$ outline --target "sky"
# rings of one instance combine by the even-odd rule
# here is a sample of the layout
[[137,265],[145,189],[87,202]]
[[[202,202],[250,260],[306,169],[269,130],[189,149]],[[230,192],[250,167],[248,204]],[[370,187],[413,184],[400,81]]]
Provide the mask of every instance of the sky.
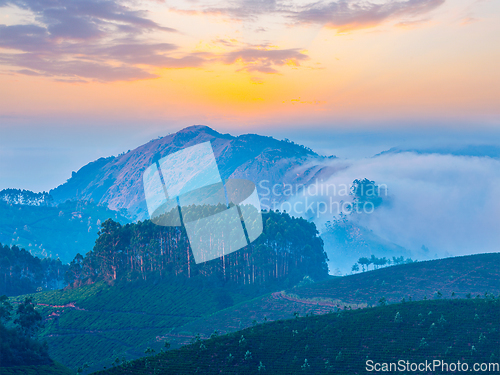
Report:
[[290,139],[326,154],[363,158],[395,146],[418,144],[463,142],[500,143],[500,2],[493,0],[401,0],[275,1],[253,0],[228,1],[0,0],[0,188],[23,188],[37,191],[48,190],[64,182],[74,170],[99,157],[119,154],[155,138],[194,124],[205,124],[219,131],[237,135],[250,132]]

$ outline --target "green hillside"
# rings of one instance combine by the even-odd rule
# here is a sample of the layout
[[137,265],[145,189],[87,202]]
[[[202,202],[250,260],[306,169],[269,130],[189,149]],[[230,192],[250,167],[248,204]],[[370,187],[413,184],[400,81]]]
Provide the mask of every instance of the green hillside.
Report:
[[[34,299],[46,321],[42,336],[48,341],[51,357],[75,369],[88,362],[94,370],[110,365],[113,361],[140,357],[148,347],[158,352],[167,340],[173,349],[188,344],[198,335],[202,338],[208,338],[216,330],[223,334],[237,331],[261,323],[288,319],[296,313],[301,316],[308,314],[325,314],[349,306],[353,308],[376,304],[383,295],[390,302],[398,302],[412,290],[428,292],[414,295],[412,299],[435,298],[438,303],[438,296],[433,296],[434,291],[443,290],[441,299],[451,302],[466,298],[469,292],[474,299],[478,295],[499,295],[500,278],[497,264],[500,254],[483,254],[469,257],[463,257],[394,266],[340,278],[333,278],[323,282],[308,284],[307,277],[298,287],[257,296],[258,289],[217,287],[205,285],[195,278],[189,279],[177,277],[162,279],[152,274],[147,280],[119,280],[110,285],[102,281],[66,291],[54,291],[34,294]],[[407,283],[390,283],[399,275],[406,275]],[[451,284],[457,292],[454,296],[441,286]],[[461,272],[465,275],[454,284],[451,276]],[[417,278],[420,274],[425,275],[426,279]],[[435,268],[438,272],[429,275]]]
[[13,306],[5,295],[0,295],[0,375],[47,375],[51,374],[60,375],[67,375],[72,373],[70,370],[55,362],[49,357],[47,344],[36,339],[37,333],[40,328],[42,321],[42,317],[35,307],[30,298],[26,298]]
[[[103,368],[100,362],[109,363],[117,357],[136,358],[142,356],[146,347],[162,345],[164,340],[159,338],[175,327],[183,325],[190,321],[215,312],[223,307],[226,300],[239,302],[248,297],[237,293],[229,293],[217,288],[211,289],[200,288],[187,280],[164,279],[153,281],[118,282],[112,286],[101,282],[71,290],[40,293],[32,295],[37,308],[45,319],[45,326],[42,330],[40,337],[48,342],[51,357],[67,366],[75,369],[86,363]],[[14,303],[18,302],[22,297],[15,297]]]
[[[33,298],[46,323],[39,336],[47,341],[51,358],[75,370],[86,364],[94,371],[121,361],[142,357],[145,353],[158,353],[167,341],[173,350],[198,338],[209,338],[216,329],[221,333],[234,332],[260,323],[288,319],[294,315],[327,314],[349,306],[353,309],[376,305],[382,297],[390,303],[428,298],[451,299],[490,295],[500,293],[500,254],[486,254],[393,266],[340,278],[336,277],[315,283],[310,276],[326,277],[325,256],[314,225],[281,213],[269,212],[264,215],[264,233],[255,243],[226,257],[201,264],[193,263],[185,233],[180,229],[155,226],[149,221],[123,225],[107,219],[103,224],[93,250],[72,260],[67,279],[75,287],[33,294]],[[19,303],[22,297],[15,297],[11,302]],[[260,267],[269,264],[273,267]]]
[[101,223],[110,218],[125,224],[128,220],[117,212],[87,201],[69,201],[56,205],[29,205],[13,204],[0,200],[0,243],[24,248],[35,256],[58,258],[64,263],[69,263],[78,252],[84,254],[93,248]]
[[303,299],[314,299],[318,302],[335,301],[335,305],[338,303],[375,305],[382,296],[390,302],[398,302],[402,300],[421,300],[425,298],[464,298],[469,294],[473,296],[486,293],[500,294],[500,253],[489,253],[419,262],[388,267],[360,273],[346,277],[336,278],[313,284],[295,290],[287,291]]
[[[194,263],[187,237],[183,229],[157,226],[148,221],[124,225],[108,220],[103,223],[93,250],[84,257],[78,256],[72,261],[66,278],[72,286],[62,290],[34,294],[33,298],[45,319],[45,326],[40,336],[48,341],[51,357],[74,370],[86,364],[96,369],[122,358],[140,358],[148,347],[159,350],[167,339],[173,347],[178,347],[194,337],[196,333],[171,333],[191,322],[264,294],[291,286],[310,275],[318,279],[327,277],[326,256],[315,226],[302,219],[295,219],[286,214],[271,212],[264,215],[264,233],[254,243],[225,257],[198,264]],[[11,299],[15,304],[21,297]]]
[[[323,314],[347,307],[355,309],[378,305],[379,299],[384,298],[389,303],[397,303],[403,301],[430,299],[455,299],[480,296],[487,294],[500,295],[500,254],[494,253],[444,259],[393,266],[343,277],[333,277],[322,282],[312,283],[302,282],[300,286],[264,295],[192,321],[174,330],[168,334],[180,341],[179,336],[198,334],[206,338],[215,330],[225,334],[251,326],[255,321],[259,323],[289,318],[297,312],[301,316],[308,314]],[[189,343],[189,337],[185,337],[184,343]]]
[[[263,324],[224,336],[196,342],[186,347],[124,364],[119,367],[97,373],[102,375],[127,374],[217,374],[221,373],[248,374],[262,373],[279,374],[366,374],[366,364],[395,363],[400,360],[411,363],[439,360],[449,363],[465,363],[472,367],[474,363],[500,363],[500,298],[489,297],[485,299],[424,301],[406,303],[279,321]],[[424,370],[415,372],[419,374],[433,374],[437,372]],[[499,368],[489,373],[500,373]],[[452,372],[444,371],[439,373],[447,374]]]
[[22,366],[4,367],[0,367],[0,375],[74,375],[75,373],[69,369],[58,363],[54,363],[47,365],[42,365]]

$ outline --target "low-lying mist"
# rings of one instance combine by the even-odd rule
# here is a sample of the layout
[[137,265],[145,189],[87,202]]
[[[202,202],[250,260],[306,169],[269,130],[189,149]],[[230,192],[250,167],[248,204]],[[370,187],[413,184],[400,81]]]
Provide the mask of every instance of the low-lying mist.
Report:
[[[332,202],[351,201],[353,197],[340,194],[342,185],[351,185],[353,180],[368,178],[378,185],[387,186],[387,191],[381,189],[380,194],[384,202],[371,213],[363,213],[347,216],[350,220],[385,240],[401,246],[409,250],[412,256],[420,260],[434,258],[500,251],[500,232],[499,228],[500,208],[500,160],[487,157],[478,157],[402,152],[358,160],[330,160],[326,166],[335,167],[341,165],[345,168],[331,168],[337,171],[328,178],[316,182],[316,189],[310,189],[289,199],[287,208],[293,214],[313,220],[321,231],[325,230],[325,222],[333,219],[337,212]],[[294,203],[301,202],[297,207],[303,208],[306,200],[309,205],[314,201],[316,209],[313,213],[294,208]],[[333,194],[332,186],[337,186],[337,195]],[[323,191],[323,195],[314,193]]]

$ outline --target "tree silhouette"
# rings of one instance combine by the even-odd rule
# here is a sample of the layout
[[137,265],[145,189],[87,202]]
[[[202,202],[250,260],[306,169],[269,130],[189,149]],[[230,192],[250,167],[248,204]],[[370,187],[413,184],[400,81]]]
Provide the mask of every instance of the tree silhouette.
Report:
[[358,261],[358,262],[362,267],[363,271],[365,271],[365,266],[367,271],[368,269],[368,267],[371,262],[368,258],[364,257],[361,257]]
[[[125,277],[129,280],[133,279],[162,278],[173,276],[199,280],[204,283],[209,281],[218,287],[226,284],[239,285],[265,285],[285,283],[287,287],[295,285],[306,276],[316,281],[324,279],[328,276],[327,256],[323,248],[323,242],[314,224],[302,219],[293,218],[287,214],[269,211],[263,215],[263,233],[256,241],[237,251],[207,262],[195,264],[188,237],[183,227],[167,227],[156,225],[149,220],[123,226],[110,219],[103,223],[93,250],[84,257],[78,254],[72,262],[66,276],[66,282],[75,287],[101,280],[109,282]],[[217,297],[221,308],[231,306],[233,302],[228,296],[222,293]],[[202,206],[198,209],[207,210],[211,208]]]
[[30,337],[34,336],[34,335],[41,326],[42,318],[39,312],[35,310],[33,302],[31,297],[26,297],[22,303],[18,306],[16,311],[18,318],[13,322],[18,325],[20,330],[25,336]]
[[12,305],[10,304],[6,295],[2,295],[1,297],[0,295],[0,324],[3,324],[11,320],[11,312],[13,309]]

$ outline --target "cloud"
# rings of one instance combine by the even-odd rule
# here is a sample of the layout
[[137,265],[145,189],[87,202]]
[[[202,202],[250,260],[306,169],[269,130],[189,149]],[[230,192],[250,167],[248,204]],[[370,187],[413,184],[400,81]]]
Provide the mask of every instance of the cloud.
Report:
[[[157,78],[152,69],[159,67],[164,68],[198,68],[209,62],[218,61],[227,64],[244,64],[243,71],[265,73],[277,73],[277,67],[289,64],[297,66],[309,57],[295,49],[269,49],[265,46],[238,45],[234,40],[219,40],[230,51],[217,54],[206,52],[179,53],[177,45],[170,43],[155,43],[147,41],[146,34],[154,31],[175,32],[175,30],[158,24],[146,18],[147,12],[132,9],[116,1],[82,0],[71,1],[57,0],[0,0],[0,8],[8,5],[15,6],[31,12],[35,19],[33,24],[0,25],[0,47],[16,53],[0,52],[0,64],[18,67],[17,74],[36,76],[44,76],[68,82],[79,82],[89,80],[107,82]],[[246,1],[244,5],[254,9],[274,7],[264,0],[259,3]]]
[[171,10],[184,14],[191,15],[224,15],[236,20],[254,20],[258,18],[258,16],[269,14],[275,14],[285,10],[285,7],[276,0],[241,0],[235,1],[223,2],[223,6],[213,6],[212,4],[207,6],[201,5],[201,10],[185,9],[171,8]]
[[233,64],[240,61],[245,67],[243,69],[250,72],[273,73],[278,73],[274,66],[282,66],[287,64],[296,66],[300,66],[300,62],[310,58],[296,49],[276,49],[254,48],[244,48],[224,54],[224,62],[227,64]]
[[463,19],[460,24],[463,26],[469,25],[471,24],[479,21],[479,19],[472,17],[467,17]]
[[402,1],[390,0],[383,3],[379,3],[360,1],[339,0],[341,1],[322,3],[315,3],[310,5],[289,16],[297,23],[312,23],[324,25],[328,27],[337,29],[340,32],[371,27],[376,26],[389,19],[425,14],[443,4],[446,0],[410,0]]
[[372,2],[360,0],[316,1],[305,5],[301,3],[292,1],[241,0],[231,2],[227,5],[218,7],[211,5],[205,6],[201,5],[201,10],[176,10],[188,14],[203,14],[224,15],[232,19],[253,21],[260,16],[271,14],[281,16],[287,19],[291,19],[295,25],[306,24],[317,24],[336,29],[342,32],[376,26],[390,19],[398,19],[417,16],[427,13],[443,4],[446,0],[387,0],[380,2]]
[[153,43],[144,41],[143,35],[152,31],[175,32],[175,30],[158,24],[146,18],[146,12],[131,9],[117,2],[112,1],[84,0],[69,1],[57,0],[1,0],[0,7],[11,5],[30,11],[35,17],[35,24],[0,25],[0,48],[17,51],[14,53],[0,53],[0,63],[18,67],[17,73],[28,75],[41,75],[69,81],[94,80],[105,82],[154,78],[151,68],[160,66],[173,68],[196,67],[202,64],[206,56],[198,53],[180,57],[173,57],[168,54],[177,49],[175,45],[168,43]]
[[33,12],[36,16],[37,21],[47,25],[49,31],[54,37],[86,39],[94,37],[102,32],[102,27],[107,24],[118,23],[135,27],[135,31],[140,33],[146,30],[153,30],[176,31],[173,29],[161,26],[154,22],[146,18],[146,12],[138,10],[133,10],[117,2],[109,0],[75,0],[71,1],[59,0],[5,0],[0,2],[0,6],[13,5],[26,10]]
[[396,24],[395,26],[397,27],[409,29],[413,28],[418,27],[429,22],[429,19],[418,19],[416,20],[406,21],[402,21]]
[[16,25],[10,26],[0,25],[0,47],[10,49],[14,49],[22,51],[39,52],[52,48],[52,44],[49,39],[49,35],[46,28],[34,25]]
[[0,62],[24,67],[29,69],[22,69],[17,71],[17,73],[27,75],[41,75],[51,77],[69,77],[71,78],[82,77],[104,82],[120,81],[134,79],[144,79],[153,78],[156,76],[144,70],[133,66],[121,65],[123,66],[114,66],[97,62],[91,61],[76,60],[66,61],[48,60],[31,53],[25,53],[5,56],[0,56]]
[[[498,228],[498,219],[500,215],[500,200],[498,196],[500,183],[500,160],[494,158],[431,154],[418,154],[411,152],[396,154],[390,154],[359,160],[334,160],[328,165],[336,170],[330,177],[318,182],[318,191],[329,185],[351,184],[354,179],[367,178],[379,184],[387,184],[388,191],[387,204],[378,208],[371,214],[360,215],[359,223],[378,236],[402,246],[412,251],[413,255],[420,259],[427,255],[421,253],[422,244],[431,250],[427,256],[438,257],[499,251],[500,235]],[[329,189],[330,195],[313,198],[328,202],[331,195],[334,201],[349,200],[350,197],[335,195]],[[329,213],[314,219],[320,227],[333,217]],[[295,197],[292,203],[305,197]]]

